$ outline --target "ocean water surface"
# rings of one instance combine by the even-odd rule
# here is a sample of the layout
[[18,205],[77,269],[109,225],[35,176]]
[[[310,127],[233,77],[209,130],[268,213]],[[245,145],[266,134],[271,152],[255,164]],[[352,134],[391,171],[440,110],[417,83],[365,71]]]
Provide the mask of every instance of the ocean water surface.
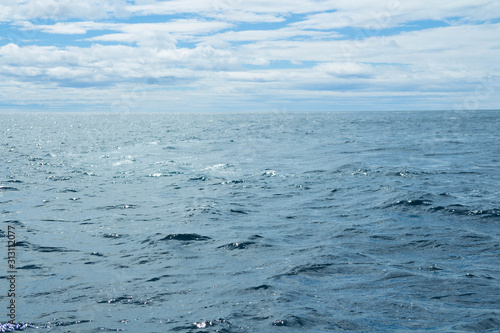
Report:
[[[0,274],[1,331],[54,332],[372,332],[389,331],[492,332],[500,329],[500,112],[439,112],[156,114],[143,113],[69,114],[0,114],[0,209],[2,216],[1,242],[5,249]],[[8,325],[7,227],[16,229],[16,325]]]

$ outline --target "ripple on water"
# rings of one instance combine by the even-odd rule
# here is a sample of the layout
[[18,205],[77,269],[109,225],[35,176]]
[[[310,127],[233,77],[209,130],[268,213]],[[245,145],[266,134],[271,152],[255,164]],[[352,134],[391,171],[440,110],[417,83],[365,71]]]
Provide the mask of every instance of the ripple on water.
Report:
[[182,241],[204,241],[209,240],[212,238],[206,236],[202,236],[198,234],[192,233],[194,234],[189,233],[186,233],[182,234],[170,234],[159,240],[162,241],[167,241],[171,240]]

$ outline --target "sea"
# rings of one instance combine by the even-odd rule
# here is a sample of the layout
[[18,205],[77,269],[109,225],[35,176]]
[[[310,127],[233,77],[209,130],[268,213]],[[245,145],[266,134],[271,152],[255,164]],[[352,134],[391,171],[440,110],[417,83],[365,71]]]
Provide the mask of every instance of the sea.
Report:
[[55,332],[392,332],[500,332],[500,111],[456,111],[372,112],[138,113],[0,113],[0,196],[2,259],[0,266],[0,331]]

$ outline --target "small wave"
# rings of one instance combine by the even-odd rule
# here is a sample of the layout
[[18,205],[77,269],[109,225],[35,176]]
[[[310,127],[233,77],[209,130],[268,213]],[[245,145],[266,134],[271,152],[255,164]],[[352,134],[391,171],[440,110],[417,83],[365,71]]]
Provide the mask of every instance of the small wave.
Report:
[[454,205],[432,207],[430,210],[432,212],[438,212],[440,211],[455,215],[466,216],[477,216],[481,218],[496,218],[500,217],[500,209],[495,208],[491,209],[484,209],[486,210],[468,208],[468,207],[463,205],[457,204],[452,204]]
[[374,235],[370,236],[370,238],[378,240],[388,241],[392,241],[396,240],[396,238],[391,236],[383,235]]
[[147,177],[155,178],[164,177],[170,177],[173,175],[171,174],[155,173],[151,174],[148,174]]
[[32,265],[27,265],[19,267],[16,268],[19,270],[24,269],[29,270],[42,269],[42,267],[38,265],[30,264]]
[[251,240],[256,239],[264,238],[263,236],[256,234],[249,237],[249,239],[253,239]]
[[304,174],[308,174],[313,173],[311,174],[326,173],[327,171],[328,170],[321,169],[317,169],[315,170],[305,171]]
[[[152,237],[147,237],[145,240],[141,241],[141,244],[155,244],[156,242],[156,240],[153,240]],[[157,233],[156,236],[161,235],[160,233]]]
[[7,191],[19,191],[19,189],[14,187],[6,186],[0,186],[0,192]]
[[248,248],[250,246],[255,244],[256,243],[251,241],[247,241],[245,242],[235,242],[217,247],[218,248],[229,250],[239,250]]
[[97,210],[105,210],[122,209],[134,209],[139,207],[137,205],[129,204],[120,204],[116,205],[105,206],[94,208]]
[[406,272],[391,272],[389,273],[388,273],[380,279],[378,280],[380,281],[384,281],[396,279],[412,277],[416,275]]
[[70,177],[58,176],[51,176],[47,177],[48,180],[55,181],[67,181],[72,179]]
[[60,193],[76,193],[79,191],[77,190],[72,188],[69,188],[65,189],[58,191]]
[[285,319],[271,321],[271,325],[274,326],[295,327],[302,327],[306,325],[307,321],[307,320],[298,316],[293,315]]
[[475,234],[468,234],[470,235],[465,235],[460,237],[460,238],[468,243],[482,242],[491,241],[493,238],[491,236]]
[[168,277],[170,277],[170,275],[163,275],[161,276],[152,278],[146,281],[147,282],[155,282],[160,280],[161,279]]
[[32,249],[39,252],[76,252],[73,250],[69,250],[65,248],[61,247],[52,247],[40,246],[36,246]]
[[262,173],[262,176],[273,177],[278,175],[278,172],[274,170],[268,170],[270,169],[266,170]]
[[367,169],[358,169],[353,172],[351,172],[351,175],[354,176],[367,176],[369,175],[371,171]]
[[245,182],[245,180],[242,180],[239,179],[235,180],[225,181],[219,184],[223,185],[227,185],[240,184]]
[[480,320],[472,324],[468,324],[457,327],[462,330],[476,332],[482,332],[487,331],[496,330],[500,329],[500,320],[499,316],[495,313],[491,313],[488,317]]
[[473,210],[469,211],[467,215],[478,216],[479,216],[482,218],[499,218],[500,216],[500,209],[490,209],[486,210]]
[[[440,205],[433,205],[433,201],[426,198],[431,195],[427,195],[418,199],[400,200],[394,203],[385,206],[382,208],[403,207],[408,209],[411,207],[417,208],[422,207],[428,207],[427,211],[431,213],[436,213],[438,212],[461,216],[475,216],[486,219],[493,218],[500,218],[500,209],[496,208],[486,209],[477,209],[460,204]],[[453,197],[453,195],[446,193],[442,193],[438,195],[441,197]]]
[[198,235],[199,234],[192,234],[187,233],[183,234],[170,234],[159,240],[162,241],[174,240],[183,241],[205,241],[211,239],[210,237]]
[[220,163],[215,165],[206,167],[207,168],[202,169],[203,171],[210,170],[210,171],[217,170],[222,170],[227,169],[233,167],[231,164],[224,163]]
[[202,176],[198,176],[200,177],[194,177],[188,179],[191,181],[207,181],[208,179],[208,177]]
[[422,199],[417,199],[415,200],[404,200],[398,201],[394,204],[389,206],[397,206],[401,205],[406,206],[427,206],[432,205],[432,202],[428,200]]
[[104,238],[121,238],[125,236],[122,234],[112,233],[108,233],[103,235]]
[[[36,330],[43,329],[47,329],[47,331],[52,331],[56,327],[62,327],[83,324],[92,322],[89,320],[79,320],[75,321],[66,322],[60,321],[52,322],[47,324],[37,325],[25,323],[21,323],[11,324],[8,323],[4,324],[0,323],[0,332],[22,331],[27,330],[35,329]],[[104,328],[99,329],[104,331]],[[116,329],[112,331],[117,331]],[[110,331],[112,330],[107,330]]]
[[240,332],[244,331],[244,328],[233,324],[227,320],[222,318],[215,320],[201,320],[201,321],[183,325],[172,328],[172,331],[189,332],[208,332],[206,331],[200,331],[200,329],[207,329],[214,326],[215,332],[228,332],[226,333]]
[[444,244],[439,243],[435,240],[422,239],[420,240],[415,240],[408,243],[407,246],[411,247],[420,248],[437,248],[442,246]]
[[270,285],[264,284],[262,285],[261,285],[254,287],[247,288],[247,290],[265,290],[273,288]]
[[30,248],[33,245],[27,241],[16,241],[16,247]]
[[230,209],[231,214],[232,213],[241,214],[249,214],[246,211],[237,209]]
[[135,161],[133,160],[123,160],[121,161],[120,161],[113,163],[113,166],[119,166],[129,164],[131,164]]
[[22,323],[14,323],[16,324],[6,323],[4,324],[0,323],[0,332],[1,332],[22,331],[28,328],[37,328],[37,327],[30,324]]
[[327,263],[325,264],[320,264],[302,265],[294,267],[293,269],[286,273],[275,276],[275,277],[288,276],[292,276],[301,274],[312,275],[316,275],[321,273],[326,269],[332,265],[333,264]]
[[102,303],[113,304],[117,303],[120,304],[126,304],[142,306],[152,302],[154,300],[150,298],[135,300],[134,300],[133,296],[119,296],[121,297],[106,299],[101,299],[96,302],[99,304],[104,304]]

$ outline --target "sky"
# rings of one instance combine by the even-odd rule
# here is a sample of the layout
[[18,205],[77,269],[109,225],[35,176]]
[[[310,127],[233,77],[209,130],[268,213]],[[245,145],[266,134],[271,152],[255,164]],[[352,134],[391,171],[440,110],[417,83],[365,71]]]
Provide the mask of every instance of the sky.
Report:
[[445,110],[500,109],[500,1],[496,0],[264,0],[81,0],[0,0],[0,111],[95,111],[150,112],[257,111]]

